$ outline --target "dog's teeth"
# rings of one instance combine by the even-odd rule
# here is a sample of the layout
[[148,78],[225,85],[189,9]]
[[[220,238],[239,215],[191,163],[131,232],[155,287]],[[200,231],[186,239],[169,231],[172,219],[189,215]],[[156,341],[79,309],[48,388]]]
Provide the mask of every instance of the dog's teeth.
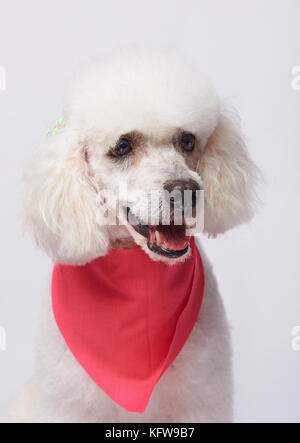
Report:
[[155,233],[157,244],[159,247],[161,244],[161,240],[160,235],[158,231],[155,231]]

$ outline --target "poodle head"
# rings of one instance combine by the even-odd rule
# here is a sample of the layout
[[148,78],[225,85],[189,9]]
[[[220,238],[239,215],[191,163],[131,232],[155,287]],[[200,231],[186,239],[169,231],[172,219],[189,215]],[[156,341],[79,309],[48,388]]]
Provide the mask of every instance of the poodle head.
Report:
[[106,253],[116,240],[129,237],[154,259],[175,263],[186,258],[189,253],[189,235],[186,231],[203,215],[203,231],[214,236],[249,220],[253,213],[254,189],[256,169],[249,156],[240,132],[238,118],[225,110],[209,82],[197,72],[174,56],[132,51],[90,65],[82,70],[74,80],[66,96],[63,126],[54,134],[49,134],[36,152],[25,176],[27,188],[24,210],[26,222],[32,229],[38,244],[45,249],[55,262],[82,264]]

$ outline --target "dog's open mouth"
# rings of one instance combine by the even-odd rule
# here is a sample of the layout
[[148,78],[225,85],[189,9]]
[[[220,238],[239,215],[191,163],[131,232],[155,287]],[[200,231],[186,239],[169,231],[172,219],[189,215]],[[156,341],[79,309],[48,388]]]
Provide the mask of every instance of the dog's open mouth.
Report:
[[146,225],[134,215],[130,208],[127,208],[127,219],[130,224],[135,230],[138,233],[147,239],[148,248],[152,251],[158,254],[166,257],[175,259],[184,256],[189,250],[189,245],[190,237],[186,235],[186,225],[176,225],[172,224],[168,225],[162,225],[162,224],[154,226]]

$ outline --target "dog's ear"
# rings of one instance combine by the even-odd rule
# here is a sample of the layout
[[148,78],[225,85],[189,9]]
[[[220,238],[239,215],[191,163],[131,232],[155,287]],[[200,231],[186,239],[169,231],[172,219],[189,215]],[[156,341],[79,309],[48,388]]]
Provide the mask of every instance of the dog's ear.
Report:
[[256,201],[255,188],[258,174],[258,170],[250,158],[241,133],[239,118],[233,111],[222,111],[218,124],[206,147],[202,160],[199,162],[198,171],[203,180],[207,202],[207,207],[205,213],[205,232],[212,236],[216,236],[238,225],[248,221],[252,218]]
[[107,250],[108,240],[105,227],[99,225],[99,191],[89,174],[86,151],[88,147],[76,132],[65,127],[53,135],[48,135],[36,152],[25,174],[26,190],[24,212],[25,227],[29,227],[33,231],[37,244],[45,250],[56,263],[83,264],[101,255],[105,254]]

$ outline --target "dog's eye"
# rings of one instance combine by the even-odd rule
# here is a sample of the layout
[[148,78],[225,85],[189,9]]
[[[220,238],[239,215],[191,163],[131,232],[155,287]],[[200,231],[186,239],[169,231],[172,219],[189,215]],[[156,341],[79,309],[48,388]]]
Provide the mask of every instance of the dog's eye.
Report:
[[184,151],[191,152],[194,150],[195,146],[195,137],[193,134],[187,133],[183,133],[181,139],[181,146]]
[[133,149],[129,140],[125,138],[121,138],[118,143],[114,149],[114,152],[116,155],[121,157],[126,155]]

